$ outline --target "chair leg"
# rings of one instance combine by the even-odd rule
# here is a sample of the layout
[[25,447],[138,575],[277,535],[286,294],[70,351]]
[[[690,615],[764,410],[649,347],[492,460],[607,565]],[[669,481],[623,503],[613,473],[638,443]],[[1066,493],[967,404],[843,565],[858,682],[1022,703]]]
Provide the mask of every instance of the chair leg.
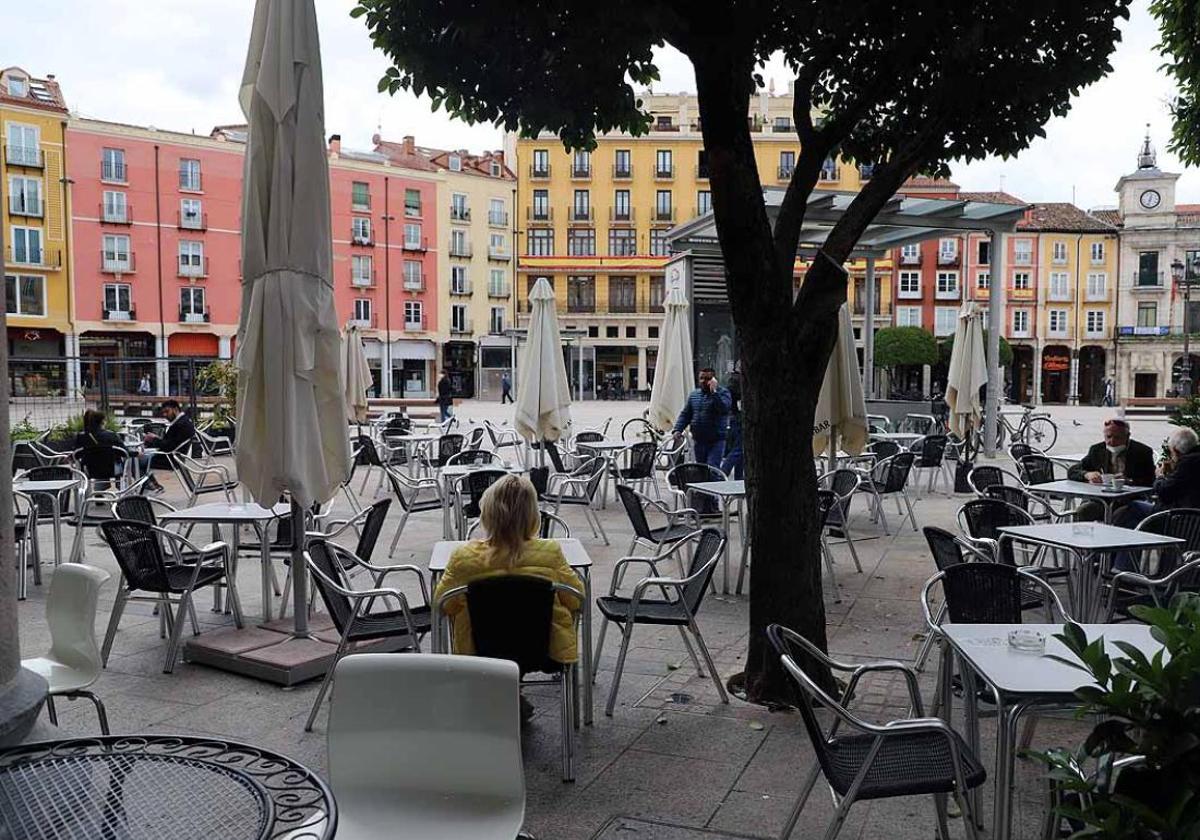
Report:
[[128,597],[124,578],[122,574],[118,582],[116,596],[103,643],[101,652],[102,664],[106,667],[111,649]]
[[232,611],[236,627],[241,630],[244,626],[244,618],[240,602],[240,596],[236,581],[236,575],[227,573],[225,579],[228,605]]
[[389,558],[394,557],[394,553],[409,516],[410,512],[406,509],[397,526],[397,529],[389,549]]
[[937,834],[938,840],[951,840],[949,830],[947,815],[947,794],[935,794],[933,797],[937,822]]
[[[910,499],[906,491],[901,493],[903,500],[907,508],[907,514],[913,528],[914,532],[919,530],[913,507]],[[902,517],[900,524],[898,527],[902,527],[903,521]]]
[[688,654],[697,672],[698,676],[705,677],[705,671],[699,660],[689,639],[684,626],[678,624],[678,629]]
[[621,646],[605,711],[605,715],[612,718],[625,660],[632,635],[633,622],[627,620],[622,627],[623,635]]
[[798,795],[780,836],[780,840],[787,840],[792,833],[805,804],[820,774],[820,766],[814,761]]
[[821,551],[830,579],[830,583],[833,589],[835,603],[841,603],[841,599],[840,590],[838,585],[831,552],[825,538],[824,533],[821,534]]
[[592,661],[592,673],[586,676],[595,684],[599,668],[600,658],[603,648],[607,629],[611,621],[603,618],[600,631]]
[[305,732],[311,732],[318,712],[332,681],[334,672],[337,664],[344,655],[348,643],[344,634],[326,673],[312,707],[304,728]]
[[574,752],[574,717],[572,692],[573,678],[573,665],[567,665],[559,675],[560,689],[560,705],[561,731],[562,770],[564,782],[573,782],[575,777],[573,764]]
[[52,725],[59,726],[56,707],[54,701],[53,695],[46,695],[46,706],[48,718]]
[[192,593],[190,589],[182,594],[174,619],[174,623],[168,645],[164,664],[163,673],[168,674],[173,673],[178,653],[178,648],[187,611],[189,607]]
[[709,673],[717,689],[722,702],[729,705],[729,700],[726,690],[705,643],[693,618],[690,618],[690,629],[695,639],[697,645],[709,670]]
[[[931,650],[935,640],[935,634],[931,628],[927,633],[921,647],[918,652],[913,667],[918,671],[923,671],[928,656]],[[941,603],[934,620],[939,626],[944,619],[946,614],[947,608],[946,603]]]
[[105,706],[98,696],[89,691],[83,690],[72,692],[72,697],[82,697],[91,701],[95,707],[102,735],[111,735]]
[[824,836],[825,840],[834,840],[843,826],[851,805],[853,804],[854,799],[848,797],[842,799],[838,805],[833,818]]

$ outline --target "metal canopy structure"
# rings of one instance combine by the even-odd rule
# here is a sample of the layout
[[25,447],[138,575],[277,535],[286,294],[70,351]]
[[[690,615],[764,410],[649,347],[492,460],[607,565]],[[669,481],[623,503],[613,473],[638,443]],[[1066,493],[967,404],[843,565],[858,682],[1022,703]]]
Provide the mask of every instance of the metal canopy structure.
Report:
[[[869,387],[873,379],[874,299],[874,263],[893,249],[931,239],[973,232],[989,233],[997,247],[992,248],[992,276],[1003,279],[1005,252],[1002,236],[1013,232],[1027,211],[1028,205],[896,194],[885,204],[863,233],[849,258],[866,260],[865,321],[863,332],[864,379]],[[698,294],[708,299],[724,301],[724,260],[720,248],[714,215],[711,211],[668,231],[667,238],[673,257],[668,266],[684,261],[686,271],[668,268],[668,285],[683,282],[690,301],[694,304]],[[858,193],[815,189],[809,197],[797,249],[797,259],[810,260],[823,245]],[[996,292],[989,304],[989,381],[984,441],[994,443],[997,413],[1003,381],[999,365],[999,338],[1003,325],[1004,283],[999,281],[991,286]],[[773,225],[786,192],[784,188],[768,187],[763,192],[768,215]],[[987,446],[989,456],[993,447]]]

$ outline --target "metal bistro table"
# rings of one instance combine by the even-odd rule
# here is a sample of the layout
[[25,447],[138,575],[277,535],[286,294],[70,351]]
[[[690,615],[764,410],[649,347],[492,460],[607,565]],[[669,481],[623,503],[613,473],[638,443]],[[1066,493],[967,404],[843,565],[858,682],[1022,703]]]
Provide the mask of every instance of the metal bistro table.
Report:
[[[62,561],[61,546],[61,518],[62,514],[60,500],[61,494],[65,491],[75,487],[78,491],[79,481],[75,479],[60,479],[56,480],[21,480],[13,482],[13,489],[33,497],[48,497],[52,504],[52,519],[54,539],[55,565],[60,565]],[[77,508],[79,502],[78,497],[76,503]]]
[[[730,508],[734,500],[742,501],[746,496],[745,480],[727,480],[725,481],[701,482],[689,484],[687,489],[715,497],[720,501],[722,508],[722,526],[725,537],[723,552],[722,594],[729,594],[729,561],[731,536],[730,531]],[[748,545],[743,536],[742,545],[742,569],[744,569]],[[738,593],[741,593],[742,575],[739,570]]]
[[440,468],[438,477],[441,482],[441,488],[443,503],[443,538],[449,540],[457,535],[451,533],[451,509],[454,505],[454,493],[457,485],[462,478],[469,474],[483,470],[502,470],[514,475],[524,471],[519,468],[515,468],[507,462],[487,464],[455,464]]
[[[592,560],[581,542],[574,538],[556,538],[555,542],[559,544],[569,566],[579,574],[583,582],[584,602],[580,621],[582,637],[581,665],[583,669],[582,687],[583,703],[583,722],[588,725],[593,724],[593,690],[590,676],[592,672],[592,595],[590,575]],[[454,550],[468,543],[464,541],[439,541],[434,544],[431,558],[428,567],[433,589],[444,571]],[[433,631],[435,650],[438,643],[439,629],[434,626]]]
[[869,439],[893,442],[905,448],[909,447],[916,441],[927,436],[922,434],[907,432],[877,432],[869,434]]
[[33,840],[320,840],[334,837],[337,824],[336,802],[328,786],[313,771],[286,757],[253,746],[189,736],[131,735],[39,742],[0,752],[0,836]]
[[1070,571],[1068,593],[1070,597],[1072,617],[1080,621],[1095,620],[1102,598],[1103,576],[1108,567],[1107,558],[1119,551],[1153,548],[1163,548],[1185,543],[1182,539],[1149,532],[1123,528],[1101,523],[1054,523],[1003,527],[999,529],[1001,540],[1007,539],[1030,544],[1065,550],[1075,561]]
[[[1076,707],[1080,704],[1073,692],[1092,683],[1082,670],[1049,658],[1056,654],[1071,660],[1072,656],[1053,635],[1061,631],[1062,625],[1048,624],[993,625],[950,623],[942,626],[940,631],[966,668],[989,687],[996,701],[998,713],[993,840],[1009,840],[1012,835],[1012,799],[1014,764],[1017,748],[1017,734],[1021,717],[1031,708],[1050,706]],[[1137,624],[1083,624],[1083,628],[1090,641],[1103,635],[1110,654],[1118,653],[1113,646],[1114,641],[1128,642],[1150,657],[1163,646],[1152,638],[1150,627]],[[1045,654],[1019,651],[1008,644],[1008,633],[1017,628],[1038,631],[1046,635]],[[977,697],[973,691],[964,691],[964,697],[971,698],[968,713],[971,717],[966,736],[977,756],[979,735],[975,725]]]
[[578,444],[578,449],[594,452],[596,456],[602,457],[605,461],[605,472],[601,488],[601,508],[607,508],[608,489],[614,473],[616,460],[618,454],[632,446],[634,442],[611,440],[606,440],[582,443]]
[[1128,485],[1119,490],[1107,489],[1100,485],[1066,479],[1031,485],[1025,488],[1032,493],[1067,499],[1085,499],[1099,501],[1104,507],[1104,523],[1110,523],[1113,509],[1118,504],[1142,497],[1153,492],[1153,488],[1147,487]]
[[383,434],[382,439],[389,447],[396,443],[400,443],[404,450],[405,463],[410,475],[417,475],[414,467],[416,454],[420,447],[437,440],[442,436],[440,434],[418,433],[408,433],[406,434]]
[[269,621],[273,618],[272,585],[272,573],[270,557],[270,544],[267,534],[267,524],[274,519],[291,514],[291,506],[285,503],[280,503],[269,509],[252,502],[232,504],[225,502],[204,504],[163,514],[159,518],[161,523],[178,522],[232,526],[231,555],[235,568],[237,561],[241,527],[246,524],[254,528],[260,544],[263,621]]

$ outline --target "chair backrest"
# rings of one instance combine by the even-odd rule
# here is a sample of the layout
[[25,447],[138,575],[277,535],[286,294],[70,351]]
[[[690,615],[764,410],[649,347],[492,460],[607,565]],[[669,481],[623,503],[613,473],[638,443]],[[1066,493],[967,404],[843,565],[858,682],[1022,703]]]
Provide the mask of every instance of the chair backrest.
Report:
[[446,463],[448,465],[482,465],[498,463],[501,461],[496,454],[490,451],[478,449],[465,449],[450,457]]
[[855,493],[861,484],[862,478],[857,471],[849,469],[839,469],[830,474],[829,488],[843,500],[847,499]]
[[544,444],[546,452],[550,459],[555,471],[559,473],[567,472],[556,442],[547,440]]
[[838,496],[834,491],[827,489],[817,489],[817,506],[818,524],[820,528],[825,528],[829,523],[829,517],[830,511],[834,509],[838,502]]
[[572,535],[569,525],[560,517],[546,510],[540,510],[540,516],[539,537],[543,539],[560,538],[568,538]]
[[353,447],[357,452],[354,462],[354,466],[361,466],[368,467],[381,465],[381,461],[378,454],[378,450],[373,439],[366,435],[358,435],[355,439]]
[[[817,663],[805,640],[793,631],[776,624],[771,624],[766,630],[768,640],[777,655],[791,661],[795,669],[787,668],[797,688],[796,695],[798,709],[820,766],[828,779],[834,778],[837,769],[834,764],[829,741],[815,711],[812,698],[820,690],[806,671]],[[826,697],[821,698],[823,707],[832,699],[836,704],[836,698]]]
[[901,452],[901,447],[896,442],[887,440],[877,440],[871,442],[867,448],[870,453],[876,456],[876,459],[882,461],[893,457]]
[[518,706],[519,672],[514,663],[482,657],[429,654],[406,656],[384,653],[363,653],[341,659],[335,669],[336,692],[330,707],[327,744],[329,777],[335,796],[342,797],[353,791],[400,800],[419,798],[422,802],[468,798],[462,806],[475,797],[510,803],[519,825],[525,795]]
[[684,606],[693,617],[697,614],[716,568],[717,562],[724,548],[726,537],[720,529],[706,526],[701,532],[694,547],[692,559],[688,569],[688,576],[694,578],[685,585],[681,594]]
[[576,445],[583,443],[596,442],[604,441],[604,434],[598,431],[581,431],[575,435],[573,440]]
[[934,418],[928,415],[914,414],[906,414],[902,419],[899,425],[899,432],[927,435],[932,431],[935,424]]
[[1200,509],[1190,508],[1178,508],[1154,513],[1138,524],[1138,530],[1180,538],[1185,542],[1176,548],[1162,553],[1160,563],[1155,575],[1160,577],[1172,571],[1180,558],[1186,553],[1200,551]]
[[924,526],[923,531],[938,570],[943,572],[946,568],[966,562],[961,545],[954,534],[950,532],[935,526]]
[[1019,463],[1021,459],[1029,455],[1039,454],[1037,450],[1028,443],[1018,441],[1010,444],[1008,451],[1010,457],[1015,463]]
[[959,508],[958,519],[960,525],[971,538],[997,540],[1000,538],[999,528],[1033,524],[1032,518],[1025,510],[995,498],[971,499]]
[[1023,482],[1028,485],[1046,483],[1055,480],[1054,464],[1052,460],[1044,455],[1030,454],[1022,457],[1018,463],[1019,474]]
[[467,584],[466,602],[474,645],[478,655],[515,662],[522,673],[558,670],[551,664],[550,650],[555,592],[554,584],[547,579],[529,575],[510,574],[477,579]]
[[347,557],[344,563],[339,555],[348,550],[325,539],[319,538],[308,541],[306,553],[311,565],[318,573],[311,576],[312,583],[320,594],[330,617],[339,633],[344,633],[354,613],[354,608],[349,597],[330,587],[329,581],[344,588],[348,588],[343,569],[352,562]]
[[483,427],[473,427],[468,435],[465,444],[468,449],[477,449],[482,445],[486,431]]
[[625,509],[636,537],[653,541],[650,526],[644,509],[641,495],[626,484],[617,483],[617,493]]
[[949,617],[953,623],[1015,624],[1022,622],[1021,593],[1021,575],[1014,566],[996,563],[973,562],[953,565],[942,570],[942,584]]
[[588,477],[584,489],[584,493],[589,499],[593,498],[600,487],[605,475],[607,463],[603,457],[597,456],[587,460],[576,469],[575,474]]
[[458,433],[442,434],[437,441],[437,449],[436,466],[444,466],[450,458],[462,450],[464,443],[464,436]]
[[128,458],[128,452],[122,448],[106,445],[94,445],[81,448],[75,452],[75,458],[81,469],[90,480],[114,480],[123,474],[125,464]]
[[995,485],[1003,485],[1005,473],[1001,468],[989,465],[978,465],[973,467],[968,474],[968,482],[977,495],[983,495],[988,487]]
[[355,550],[355,555],[365,562],[370,562],[377,542],[385,522],[392,501],[391,498],[384,498],[374,503],[368,508],[369,512],[360,528],[359,535]]
[[408,434],[412,428],[412,422],[408,417],[401,415],[393,415],[388,418],[383,427],[383,433],[397,435]]
[[914,445],[914,450],[919,451],[919,459],[914,465],[922,468],[937,467],[941,465],[947,444],[947,437],[943,435],[928,435],[919,441],[919,450]]
[[53,576],[46,605],[46,618],[51,638],[49,658],[98,678],[102,665],[101,656],[95,633],[95,620],[100,589],[110,576],[108,572],[79,563],[69,563],[61,565]]
[[39,466],[43,463],[42,459],[28,441],[14,441],[12,449],[12,474]]
[[868,414],[866,416],[869,427],[881,432],[887,432],[891,430],[891,422],[890,418],[884,415]]
[[[686,492],[692,484],[705,482],[726,480],[727,476],[721,470],[706,463],[694,462],[684,462],[672,468],[667,475],[668,484],[673,488]],[[710,514],[718,512],[721,508],[715,497],[700,493],[694,494],[688,493],[688,504],[702,514]]]
[[141,522],[151,525],[158,525],[158,520],[152,503],[146,496],[136,495],[130,495],[122,498],[115,502],[114,509],[118,519]]
[[152,525],[142,522],[121,519],[103,522],[99,525],[105,541],[109,545],[124,576],[126,584],[131,589],[152,592],[166,592],[170,587],[165,568],[166,564],[159,538]]
[[495,469],[482,469],[465,474],[461,481],[460,486],[464,495],[463,511],[467,516],[475,517],[480,515],[480,506],[483,495],[491,485],[508,475],[508,471]]
[[628,466],[624,472],[624,478],[629,479],[649,478],[653,472],[655,459],[658,449],[657,443],[653,441],[643,441],[632,445],[628,451]]
[[876,480],[881,494],[892,493],[902,491],[907,483],[909,474],[915,462],[915,455],[910,452],[900,452],[876,466],[877,475]]
[[22,478],[32,481],[50,481],[69,480],[77,477],[74,472],[70,467],[64,466],[47,465],[45,466],[37,466],[29,469]]

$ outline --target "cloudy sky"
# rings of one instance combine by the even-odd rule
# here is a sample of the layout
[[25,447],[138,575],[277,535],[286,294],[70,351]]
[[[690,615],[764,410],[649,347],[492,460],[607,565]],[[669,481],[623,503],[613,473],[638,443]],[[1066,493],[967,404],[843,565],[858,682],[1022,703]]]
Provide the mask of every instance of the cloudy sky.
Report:
[[[58,0],[20,4],[6,12],[6,25],[24,37],[6,39],[0,66],[19,65],[35,75],[56,73],[72,109],[82,115],[206,134],[213,125],[241,121],[236,99],[248,34],[251,0]],[[1164,151],[1170,122],[1166,104],[1172,85],[1158,69],[1157,31],[1143,0],[1135,0],[1132,18],[1124,27],[1124,39],[1113,58],[1114,73],[1079,96],[1070,115],[1047,125],[1047,135],[1013,161],[990,160],[954,168],[954,179],[968,189],[1005,189],[1028,200],[1071,201],[1087,207],[1115,204],[1112,188],[1118,176],[1132,169],[1146,123],[1150,123],[1162,168],[1182,172],[1178,162]],[[498,148],[500,134],[490,126],[469,126],[452,120],[411,96],[388,97],[376,93],[375,84],[387,66],[381,55],[372,50],[363,22],[348,18],[353,0],[318,0],[324,59],[328,129],[342,134],[345,145],[369,149],[371,135],[380,128],[387,138],[413,133],[421,143],[440,147]],[[666,49],[661,55],[659,91],[694,90],[691,66],[680,54]],[[1186,172],[1179,185],[1179,201],[1200,202],[1200,172]],[[780,64],[766,70],[782,91],[789,75]]]

